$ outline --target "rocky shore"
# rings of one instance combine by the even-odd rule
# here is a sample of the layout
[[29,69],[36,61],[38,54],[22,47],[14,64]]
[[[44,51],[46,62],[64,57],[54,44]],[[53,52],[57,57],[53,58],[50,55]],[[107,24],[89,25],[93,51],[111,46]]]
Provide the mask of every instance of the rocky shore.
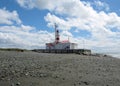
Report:
[[29,51],[0,51],[0,86],[120,86],[120,59],[115,58],[107,56],[88,56],[73,54],[56,54],[40,53]]

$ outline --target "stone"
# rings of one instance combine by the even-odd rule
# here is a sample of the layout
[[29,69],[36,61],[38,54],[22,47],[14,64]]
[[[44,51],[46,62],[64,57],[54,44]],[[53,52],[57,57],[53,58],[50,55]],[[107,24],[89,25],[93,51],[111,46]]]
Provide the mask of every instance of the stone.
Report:
[[13,82],[11,85],[11,86],[15,86]]
[[17,82],[16,85],[19,86],[20,86],[20,82]]
[[85,85],[89,85],[89,83],[85,81],[83,82]]
[[28,76],[29,74],[29,72],[28,72],[24,75]]

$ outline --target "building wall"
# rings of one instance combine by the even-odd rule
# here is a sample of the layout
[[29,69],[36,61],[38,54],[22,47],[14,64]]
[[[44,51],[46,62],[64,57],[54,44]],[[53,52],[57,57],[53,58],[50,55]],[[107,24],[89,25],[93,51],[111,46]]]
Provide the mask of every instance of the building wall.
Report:
[[60,43],[56,44],[48,43],[46,45],[46,49],[76,49],[77,48],[77,44],[73,43]]
[[70,43],[70,49],[77,49],[77,44],[75,43]]

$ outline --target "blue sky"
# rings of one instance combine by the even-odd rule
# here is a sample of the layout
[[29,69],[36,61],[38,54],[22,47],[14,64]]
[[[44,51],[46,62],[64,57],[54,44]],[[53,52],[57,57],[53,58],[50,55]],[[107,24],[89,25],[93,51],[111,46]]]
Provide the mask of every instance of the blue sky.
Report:
[[39,29],[41,26],[41,30],[43,28],[47,28],[46,24],[47,24],[44,20],[44,16],[46,15],[48,11],[46,10],[41,11],[37,9],[30,9],[32,10],[28,9],[25,9],[21,7],[20,6],[17,2],[16,0],[1,0],[0,3],[1,1],[0,6],[0,8],[6,8],[6,10],[12,11],[16,10],[19,15],[19,18],[22,20],[23,24],[33,26],[37,28],[35,29]]
[[45,43],[48,42],[53,42],[54,40],[54,31],[53,27],[54,23],[57,23],[59,27],[58,28],[60,31],[60,37],[61,41],[66,39],[69,37],[71,42],[75,42],[79,44],[78,48],[83,48],[83,40],[85,43],[85,48],[92,49],[93,51],[100,52],[107,52],[109,51],[120,52],[119,47],[120,49],[120,4],[119,6],[120,1],[118,0],[0,0],[0,47],[3,48],[13,48],[13,47],[29,49],[40,48],[45,48]]

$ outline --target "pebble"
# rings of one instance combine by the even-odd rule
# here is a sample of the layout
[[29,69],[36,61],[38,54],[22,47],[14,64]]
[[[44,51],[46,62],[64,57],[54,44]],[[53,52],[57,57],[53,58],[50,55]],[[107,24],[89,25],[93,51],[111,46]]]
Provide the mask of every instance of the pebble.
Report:
[[24,75],[28,76],[29,74],[29,72],[28,72]]
[[19,86],[20,84],[20,82],[17,82],[16,85]]
[[83,82],[85,85],[89,85],[89,83],[85,81]]
[[47,74],[45,74],[41,73],[40,76],[41,77],[47,77]]
[[76,86],[75,82],[74,85],[75,86]]
[[11,86],[15,86],[13,82],[11,85]]
[[65,80],[65,78],[62,79]]
[[13,83],[12,82],[11,86],[20,86],[20,82],[15,83],[17,84]]

